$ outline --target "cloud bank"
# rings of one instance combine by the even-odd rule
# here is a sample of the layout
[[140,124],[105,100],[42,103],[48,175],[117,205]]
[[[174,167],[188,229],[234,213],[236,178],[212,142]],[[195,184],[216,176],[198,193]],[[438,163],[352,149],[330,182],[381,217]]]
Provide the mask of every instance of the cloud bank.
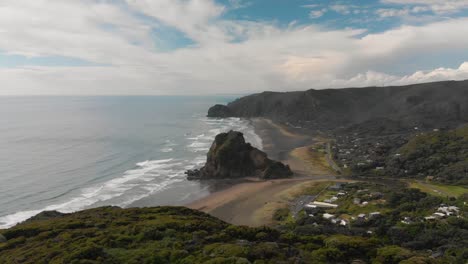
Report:
[[[124,1],[66,0],[59,1],[49,0],[5,0],[0,3],[0,49],[5,57],[16,55],[28,57],[65,57],[89,62],[86,66],[67,65],[61,66],[27,65],[0,68],[1,95],[57,94],[205,94],[248,93],[270,90],[282,91],[315,88],[327,88],[396,85],[431,81],[468,79],[468,26],[468,18],[452,18],[416,26],[404,25],[377,33],[370,33],[364,28],[331,29],[314,23],[281,25],[273,21],[259,21],[244,19],[226,19],[225,14],[232,8],[243,8],[249,4],[239,1],[231,1],[228,7],[211,0],[128,0]],[[164,50],[158,46],[158,40],[166,41],[168,29],[192,41],[188,44],[169,50]],[[441,57],[452,57],[450,67],[440,68],[438,62]],[[344,6],[334,6],[332,10],[343,13],[347,11]]]

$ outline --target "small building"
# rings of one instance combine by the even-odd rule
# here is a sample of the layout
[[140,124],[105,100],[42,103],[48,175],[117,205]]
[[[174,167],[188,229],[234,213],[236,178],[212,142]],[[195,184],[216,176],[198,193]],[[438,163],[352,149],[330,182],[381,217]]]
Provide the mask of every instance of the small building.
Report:
[[337,208],[338,206],[339,205],[329,203],[321,202],[317,202],[315,201],[311,203],[308,205],[313,205],[319,208]]
[[365,218],[366,216],[366,214],[360,214],[359,213],[358,218]]
[[430,181],[429,182],[434,180],[435,177],[433,176],[427,176],[426,179],[426,181]]
[[366,206],[370,203],[369,202],[365,201],[363,203],[362,201],[362,206]]
[[423,218],[427,221],[432,221],[436,219],[436,217],[432,216],[428,216]]
[[341,190],[344,184],[345,183],[334,183],[336,184],[331,186],[327,188],[330,190]]
[[404,217],[402,221],[401,222],[401,223],[409,225],[410,224],[412,224],[412,221],[410,217]]
[[444,218],[446,215],[443,213],[437,212],[432,215],[436,218]]
[[323,218],[328,220],[334,218],[334,215],[326,213],[324,215],[323,213]]
[[353,200],[353,204],[357,205],[361,204],[361,199],[357,198],[354,198]]
[[438,208],[437,211],[438,212],[445,214],[447,216],[458,215],[459,209],[458,207],[454,206],[442,206]]
[[337,201],[338,199],[339,198],[335,196],[331,198],[330,201],[333,202]]
[[343,196],[347,195],[346,194],[346,192],[341,192],[337,193],[337,195],[338,197]]
[[373,219],[376,218],[380,217],[381,215],[381,213],[379,212],[373,212],[369,214],[369,218]]

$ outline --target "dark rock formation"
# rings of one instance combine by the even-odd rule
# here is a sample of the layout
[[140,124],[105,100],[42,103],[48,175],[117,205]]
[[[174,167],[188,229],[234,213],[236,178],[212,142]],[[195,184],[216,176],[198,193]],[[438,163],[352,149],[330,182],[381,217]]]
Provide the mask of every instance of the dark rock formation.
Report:
[[61,217],[65,215],[67,215],[66,214],[58,212],[59,211],[44,211],[26,220],[27,221],[44,220],[48,220],[54,218]]
[[415,127],[424,128],[434,128],[455,127],[468,122],[468,81],[448,81],[395,87],[377,87],[338,89],[314,90],[281,93],[277,92],[265,92],[248,96],[235,100],[224,107],[216,106],[219,111],[212,110],[209,116],[218,117],[224,117],[227,113],[235,117],[264,117],[279,122],[287,122],[296,126],[320,129],[331,130],[353,126],[357,128],[368,125],[377,126],[382,123],[393,122],[392,126],[397,130],[407,130]]
[[208,117],[218,117],[222,118],[231,117],[232,115],[230,108],[224,105],[217,104],[209,109],[208,112]]
[[206,165],[198,170],[192,170],[186,172],[188,179],[220,179],[250,177],[258,177],[264,179],[270,179],[290,177],[293,173],[288,166],[276,161],[270,160],[265,153],[253,147],[248,143],[246,143],[242,133],[233,131],[217,135],[208,153]]

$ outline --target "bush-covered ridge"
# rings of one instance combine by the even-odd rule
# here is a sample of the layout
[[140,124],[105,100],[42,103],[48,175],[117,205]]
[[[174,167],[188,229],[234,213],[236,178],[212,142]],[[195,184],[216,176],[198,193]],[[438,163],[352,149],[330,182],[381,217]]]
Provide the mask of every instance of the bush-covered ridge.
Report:
[[441,182],[468,186],[468,126],[451,131],[441,132],[435,132],[420,134],[414,137],[406,144],[397,151],[387,162],[386,174],[402,177],[411,176],[430,177],[437,181]]
[[[0,263],[236,263],[352,263],[403,263],[457,263],[465,257],[463,249],[466,241],[453,250],[446,251],[446,256],[435,259],[430,257],[429,246],[420,250],[411,249],[396,241],[393,233],[370,236],[357,235],[350,232],[336,232],[331,229],[310,226],[301,218],[277,229],[234,226],[201,212],[181,207],[162,207],[134,209],[123,209],[115,207],[103,207],[65,215],[50,213],[46,213],[7,230],[0,230],[7,242],[0,242]],[[440,238],[443,230],[467,231],[466,220],[460,219],[455,226],[443,224],[442,229],[426,226],[429,237],[435,234]],[[416,234],[410,233],[419,230],[422,226],[418,224],[401,230],[404,240]],[[382,229],[390,228],[394,224],[390,217],[388,223],[382,222]],[[389,200],[398,204],[403,203],[404,195]],[[411,206],[406,206],[400,210],[406,211]]]

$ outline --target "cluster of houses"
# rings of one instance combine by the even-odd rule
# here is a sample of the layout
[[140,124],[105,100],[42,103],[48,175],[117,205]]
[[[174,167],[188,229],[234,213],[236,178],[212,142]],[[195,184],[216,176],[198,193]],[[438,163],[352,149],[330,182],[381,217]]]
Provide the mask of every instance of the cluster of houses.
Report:
[[[387,136],[365,137],[363,138],[356,135],[352,136],[337,136],[336,143],[332,148],[335,160],[345,169],[355,167],[362,171],[375,170],[380,171],[385,170],[385,160],[390,153],[399,146],[403,145],[407,141],[405,136],[399,135]],[[400,156],[400,154],[396,154],[396,156]]]
[[[347,192],[343,191],[343,187],[344,183],[337,183],[327,188],[330,190],[337,191],[337,193],[332,197],[328,199],[322,201],[316,201],[312,200],[304,205],[303,208],[310,217],[314,217],[318,214],[322,212],[322,217],[330,222],[330,223],[343,226],[348,226],[350,220],[355,221],[363,221],[372,220],[381,216],[381,212],[372,212],[368,214],[360,214],[356,216],[351,217],[351,219],[343,219],[329,213],[323,213],[323,210],[329,209],[333,209],[338,208],[339,205],[334,203],[342,197],[346,196]],[[379,192],[373,192],[365,195],[370,200],[381,199],[383,196],[383,194]],[[353,203],[360,206],[365,206],[369,204],[369,201],[363,201],[359,198],[354,198]],[[359,190],[358,193],[365,193],[370,191],[365,189],[363,190]]]
[[442,219],[451,216],[458,216],[459,214],[459,208],[455,206],[448,206],[444,204],[442,204],[436,211],[436,212],[431,215],[424,218],[425,220],[429,221],[433,220]]

